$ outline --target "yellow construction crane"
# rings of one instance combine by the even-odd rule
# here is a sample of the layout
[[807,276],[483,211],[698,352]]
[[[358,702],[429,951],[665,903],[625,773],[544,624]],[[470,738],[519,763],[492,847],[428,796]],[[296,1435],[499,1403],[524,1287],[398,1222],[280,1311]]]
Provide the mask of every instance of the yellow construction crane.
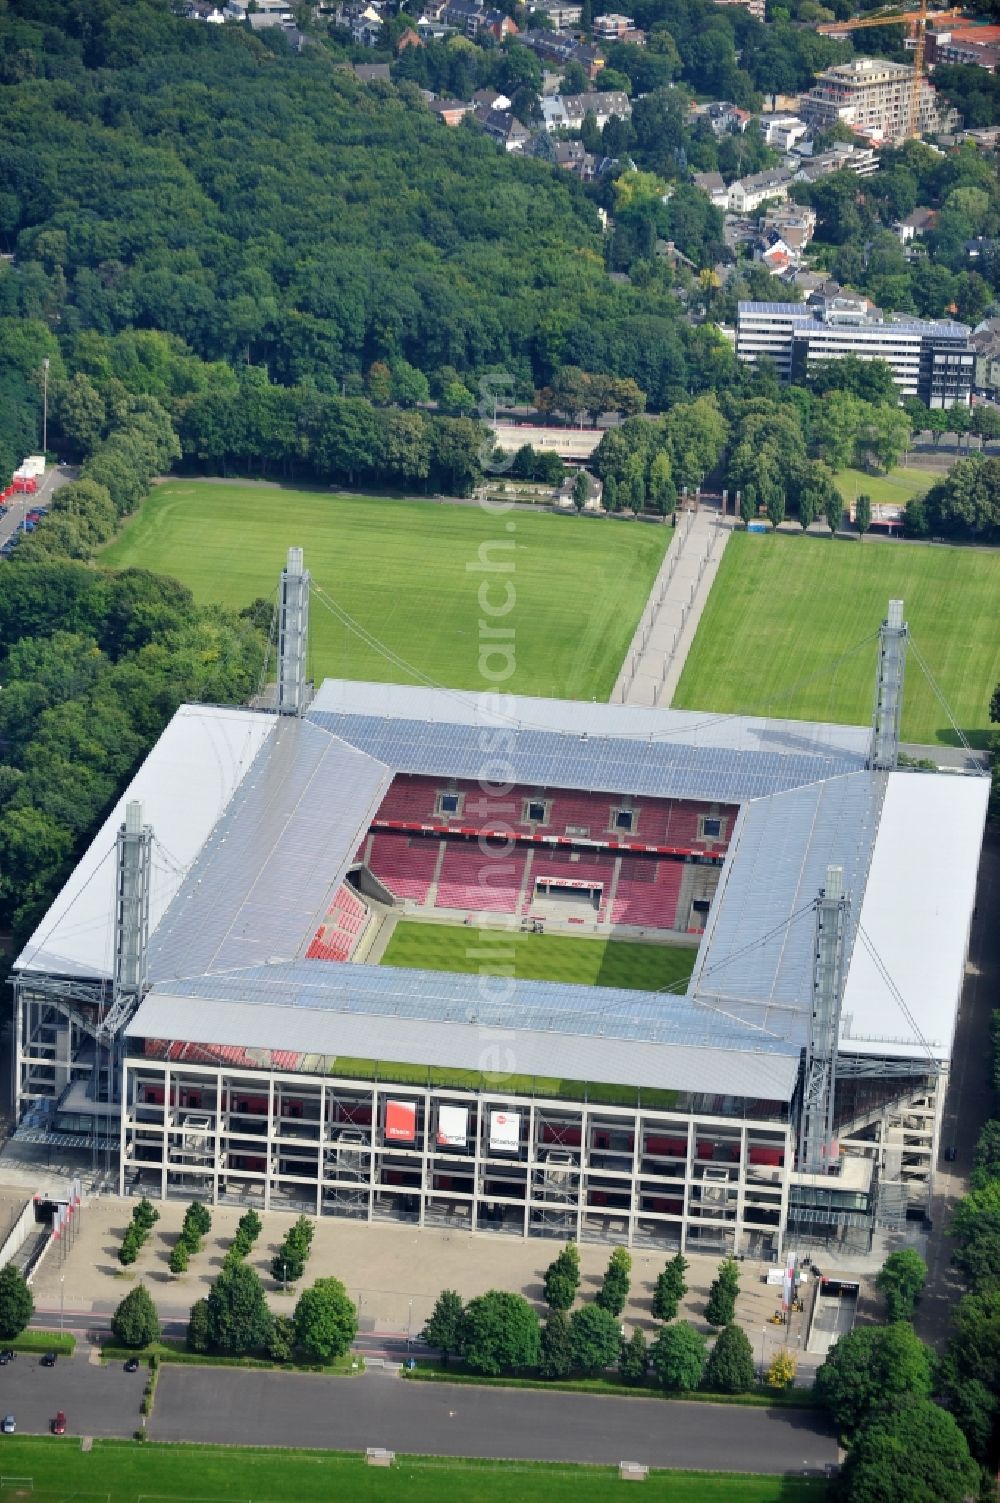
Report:
[[882,12],[840,22],[827,23],[816,27],[818,33],[835,37],[857,29],[904,24],[915,39],[913,70],[908,107],[906,139],[919,135],[919,121],[921,86],[925,76],[925,60],[926,32],[928,23],[961,17],[964,13],[960,7],[937,11],[928,11],[927,0],[922,0],[920,10]]

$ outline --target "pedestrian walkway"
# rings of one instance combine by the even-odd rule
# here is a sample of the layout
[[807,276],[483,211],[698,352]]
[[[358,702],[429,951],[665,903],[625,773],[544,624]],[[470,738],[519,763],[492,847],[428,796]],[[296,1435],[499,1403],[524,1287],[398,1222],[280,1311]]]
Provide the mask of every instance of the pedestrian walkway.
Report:
[[612,694],[612,703],[669,707],[734,522],[703,498],[699,510],[682,512],[670,546],[654,584]]

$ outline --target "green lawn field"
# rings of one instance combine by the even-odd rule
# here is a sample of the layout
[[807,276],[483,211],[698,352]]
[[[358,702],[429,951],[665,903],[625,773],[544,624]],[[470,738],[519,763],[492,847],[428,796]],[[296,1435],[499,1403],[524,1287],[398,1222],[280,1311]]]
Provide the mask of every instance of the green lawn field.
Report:
[[872,476],[861,470],[847,468],[835,474],[834,480],[844,499],[852,502],[859,494],[868,494],[874,504],[896,503],[904,505],[914,496],[923,495],[932,485],[945,476],[946,471],[909,468],[896,470],[884,476]]
[[482,930],[475,928],[405,921],[397,923],[382,961],[384,965],[489,975],[512,975],[520,979],[541,980],[652,991],[668,987],[681,991],[693,968],[698,947],[653,945],[556,935]]
[[[923,655],[959,726],[974,745],[986,742],[989,700],[1000,678],[1000,553],[966,549],[792,535],[761,535],[738,532],[730,539],[675,695],[675,707],[867,725],[871,715],[876,667],[876,643],[859,644],[876,633],[890,598],[903,598],[913,644]],[[905,741],[954,744],[956,739],[911,649],[908,660],[902,729]]]
[[[496,515],[477,506],[349,496],[243,484],[174,480],[158,486],[99,560],[114,567],[144,567],[175,577],[190,587],[199,601],[241,606],[259,596],[271,597],[289,545],[302,545],[315,583],[403,662],[391,660],[342,625],[314,593],[311,608],[311,674],[412,683],[406,664],[451,687],[607,700],[671,535],[668,528],[517,511]],[[486,626],[509,632],[515,672],[495,681],[507,661],[499,656],[480,663],[480,621]],[[514,564],[510,572],[482,570],[480,558],[497,565]]]
[[[81,1453],[79,1439],[58,1440],[4,1436],[0,1503],[208,1503],[326,1503],[344,1497],[354,1503],[395,1503],[401,1496],[409,1503],[565,1503],[611,1503],[622,1491],[617,1472],[607,1468],[403,1459],[391,1469],[368,1468],[360,1457],[329,1453],[121,1443],[96,1440],[90,1453]],[[820,1503],[829,1496],[826,1482],[791,1478],[659,1471],[651,1474],[643,1487],[644,1503]]]

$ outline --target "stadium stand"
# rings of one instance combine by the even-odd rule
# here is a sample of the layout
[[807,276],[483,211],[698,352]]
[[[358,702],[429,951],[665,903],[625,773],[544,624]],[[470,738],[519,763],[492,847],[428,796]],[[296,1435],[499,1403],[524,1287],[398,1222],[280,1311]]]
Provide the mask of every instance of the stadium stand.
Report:
[[441,908],[512,913],[516,911],[525,871],[527,852],[521,848],[494,856],[484,854],[476,841],[451,840],[446,843],[445,855],[437,888],[436,906]]
[[636,856],[622,857],[620,873],[610,920],[615,924],[674,929],[679,893],[684,870],[683,863],[663,858]]
[[340,961],[349,959],[355,948],[369,918],[369,911],[361,899],[343,884],[338,891],[326,917],[313,939],[306,953],[306,958]]
[[427,902],[433,879],[440,843],[436,840],[387,831],[379,831],[372,842],[369,865],[375,876],[396,896],[423,904]]

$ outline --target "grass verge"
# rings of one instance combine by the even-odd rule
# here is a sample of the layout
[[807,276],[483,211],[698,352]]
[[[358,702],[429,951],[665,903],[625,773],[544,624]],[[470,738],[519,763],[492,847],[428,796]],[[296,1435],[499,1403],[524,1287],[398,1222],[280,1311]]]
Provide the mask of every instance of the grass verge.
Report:
[[930,487],[946,475],[946,471],[914,468],[899,469],[883,476],[874,476],[853,468],[847,468],[836,473],[833,478],[845,501],[852,502],[861,494],[868,494],[875,505],[887,503],[905,505],[912,497],[925,494]]
[[[1000,595],[1000,553],[961,548],[786,535],[760,536],[736,532],[729,541],[675,695],[674,707],[864,725],[869,724],[876,669],[876,634],[891,598],[902,598],[913,645],[923,656],[959,725],[973,744],[986,744],[990,698],[1000,677],[1000,637],[995,629],[997,600]],[[908,659],[902,727],[904,741],[953,745],[957,739],[912,649]]]
[[[96,1440],[90,1453],[80,1452],[78,1441],[16,1436],[4,1438],[4,1474],[31,1482],[31,1503],[63,1503],[70,1498],[91,1503],[138,1503],[142,1500],[194,1500],[198,1503],[246,1503],[249,1498],[275,1503],[327,1503],[336,1496],[361,1503],[394,1503],[403,1495],[409,1503],[567,1503],[609,1503],[621,1495],[618,1471],[609,1467],[482,1462],[437,1458],[400,1457],[390,1469],[369,1469],[361,1456],[327,1452],[171,1445]],[[709,1472],[653,1471],[643,1486],[643,1503],[825,1503],[830,1493],[825,1480]],[[26,1496],[23,1486],[0,1491],[2,1502]]]
[[71,1355],[75,1352],[76,1338],[73,1334],[54,1332],[42,1329],[28,1329],[15,1338],[8,1340],[0,1340],[0,1347],[8,1348],[16,1352],[37,1353],[52,1351],[62,1355]]
[[795,1389],[775,1390],[759,1387],[745,1394],[716,1394],[697,1391],[691,1392],[669,1393],[651,1385],[639,1386],[629,1385],[615,1377],[558,1380],[554,1381],[529,1377],[491,1378],[463,1371],[461,1366],[443,1368],[434,1362],[418,1361],[415,1369],[403,1371],[402,1376],[409,1381],[440,1382],[492,1387],[542,1390],[646,1399],[677,1400],[688,1402],[755,1407],[816,1408],[816,1403],[811,1389]]
[[668,526],[593,525],[588,519],[520,512],[498,517],[481,507],[178,479],[158,487],[98,560],[115,568],[141,567],[176,577],[191,588],[198,600],[242,607],[258,596],[271,598],[289,545],[302,545],[315,584],[399,659],[393,662],[332,614],[318,595],[310,608],[310,675],[413,682],[405,664],[450,687],[479,689],[508,662],[497,654],[483,665],[480,639],[481,595],[492,605],[515,592],[501,624],[516,646],[513,675],[502,682],[505,691],[583,699],[608,699],[671,535]]
[[124,1361],[137,1356],[140,1361],[150,1363],[155,1356],[160,1363],[199,1366],[244,1368],[343,1376],[354,1376],[364,1371],[364,1358],[353,1352],[331,1364],[276,1363],[267,1359],[246,1356],[232,1357],[221,1355],[195,1353],[188,1351],[181,1341],[173,1341],[169,1338],[140,1349],[131,1349],[109,1343],[102,1346],[101,1352],[103,1361]]

